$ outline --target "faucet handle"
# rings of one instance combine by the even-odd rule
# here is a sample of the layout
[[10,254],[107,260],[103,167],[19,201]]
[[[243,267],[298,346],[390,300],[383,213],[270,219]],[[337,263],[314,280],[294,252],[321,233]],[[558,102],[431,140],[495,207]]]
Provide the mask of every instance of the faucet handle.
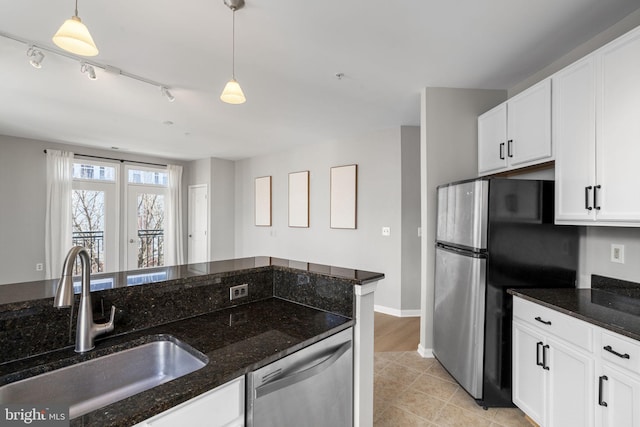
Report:
[[116,307],[112,305],[110,315],[110,319],[108,322],[101,324],[94,324],[93,326],[95,333],[94,331],[94,336],[105,333],[113,331],[114,327],[114,320],[116,312]]

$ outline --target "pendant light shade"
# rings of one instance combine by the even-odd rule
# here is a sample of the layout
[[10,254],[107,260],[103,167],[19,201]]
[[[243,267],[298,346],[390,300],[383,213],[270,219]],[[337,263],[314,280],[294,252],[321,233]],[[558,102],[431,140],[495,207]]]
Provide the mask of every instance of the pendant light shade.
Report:
[[87,28],[82,22],[78,15],[77,6],[77,0],[76,1],[75,15],[65,21],[55,34],[52,39],[55,44],[62,49],[75,54],[83,56],[96,56],[99,52]]
[[227,82],[223,91],[220,98],[223,102],[231,104],[241,104],[247,101],[242,90],[239,84],[235,79],[231,79],[231,80]]
[[241,104],[247,102],[239,83],[235,80],[235,11],[243,7],[244,5],[244,0],[224,0],[224,2],[232,11],[232,17],[233,21],[232,28],[232,78],[226,84],[220,98],[223,102],[231,104]]

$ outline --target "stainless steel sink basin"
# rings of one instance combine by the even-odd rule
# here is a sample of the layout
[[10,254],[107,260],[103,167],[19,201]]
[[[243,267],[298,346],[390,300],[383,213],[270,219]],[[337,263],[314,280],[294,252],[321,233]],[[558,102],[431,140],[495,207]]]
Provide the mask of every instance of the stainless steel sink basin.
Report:
[[148,343],[35,376],[0,387],[0,403],[40,403],[70,405],[70,418],[74,418],[115,402],[172,380],[204,367],[208,361],[206,355],[172,338]]

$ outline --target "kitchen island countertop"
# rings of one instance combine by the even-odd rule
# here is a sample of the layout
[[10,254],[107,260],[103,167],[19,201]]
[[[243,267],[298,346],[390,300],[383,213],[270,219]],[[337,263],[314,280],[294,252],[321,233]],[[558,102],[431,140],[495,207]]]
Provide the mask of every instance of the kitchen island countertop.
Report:
[[0,385],[75,363],[160,339],[164,336],[169,335],[205,354],[209,360],[205,367],[184,376],[71,420],[71,426],[129,426],[140,422],[238,377],[352,326],[353,319],[273,297],[267,299],[157,326],[96,341],[96,349],[80,356],[69,348],[0,365]]

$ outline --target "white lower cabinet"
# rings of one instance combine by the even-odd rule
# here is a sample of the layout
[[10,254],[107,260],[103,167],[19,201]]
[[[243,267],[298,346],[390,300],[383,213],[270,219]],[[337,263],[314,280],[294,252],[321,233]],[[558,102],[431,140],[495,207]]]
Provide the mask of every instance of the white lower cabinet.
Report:
[[142,422],[133,427],[173,427],[178,426],[201,427],[243,427],[245,416],[245,384],[244,376],[229,382]]
[[611,427],[636,427],[640,426],[640,378],[621,371],[608,364],[603,364],[602,369],[602,374],[598,379],[599,384],[598,403],[600,410],[600,418],[602,426]]
[[636,341],[518,297],[514,297],[513,317],[513,402],[541,427],[640,427],[640,342]]
[[594,372],[593,361],[588,355],[570,345],[566,345],[535,329],[527,326],[525,322],[516,320],[513,324],[513,401],[519,407],[532,419],[542,426],[555,426],[559,427],[574,426],[590,427],[594,425],[594,409],[592,403],[593,389],[591,382]]

